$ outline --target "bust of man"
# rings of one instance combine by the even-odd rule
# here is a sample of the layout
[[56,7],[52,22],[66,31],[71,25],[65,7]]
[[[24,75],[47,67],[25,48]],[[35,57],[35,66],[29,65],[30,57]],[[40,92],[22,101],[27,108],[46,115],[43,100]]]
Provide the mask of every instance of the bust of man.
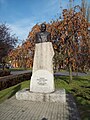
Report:
[[37,33],[36,34],[36,43],[37,43],[50,42],[51,40],[51,34],[50,33],[46,31],[46,24],[42,23],[44,24],[41,24],[41,31]]

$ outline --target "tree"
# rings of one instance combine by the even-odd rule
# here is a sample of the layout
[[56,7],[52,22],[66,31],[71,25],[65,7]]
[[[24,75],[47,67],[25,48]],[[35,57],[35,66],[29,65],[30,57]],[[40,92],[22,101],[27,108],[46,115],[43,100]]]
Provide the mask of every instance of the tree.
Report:
[[17,40],[18,39],[14,37],[16,36],[10,34],[10,28],[5,25],[6,24],[1,24],[0,27],[0,62],[2,62],[2,58],[3,60],[5,56],[6,57],[11,49],[13,49],[15,44]]
[[[51,38],[55,53],[54,59],[54,63],[55,67],[60,69],[61,67],[61,66],[69,68],[70,74],[70,83],[72,80],[72,70],[76,71],[77,70],[85,71],[86,67],[87,68],[89,64],[90,66],[89,59],[89,39],[90,39],[88,31],[88,22],[83,13],[83,9],[79,6],[78,5],[76,6],[68,10],[69,9],[64,9],[62,13],[63,19],[61,20],[52,21],[51,23],[46,24],[47,26],[47,31],[51,33]],[[39,32],[40,25],[38,25],[36,24],[29,33],[26,43],[25,51],[26,50],[30,50],[32,54],[31,59],[33,63],[33,57],[35,46],[35,36],[36,32]],[[28,41],[29,45],[27,43]]]
[[84,18],[85,16],[86,18],[87,6],[87,0],[82,0],[82,4],[81,5]]

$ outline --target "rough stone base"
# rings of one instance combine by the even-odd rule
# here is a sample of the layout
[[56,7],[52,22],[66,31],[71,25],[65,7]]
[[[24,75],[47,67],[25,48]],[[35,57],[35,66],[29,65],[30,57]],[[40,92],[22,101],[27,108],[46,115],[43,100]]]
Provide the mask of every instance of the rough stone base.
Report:
[[19,100],[27,100],[34,101],[47,102],[58,102],[65,103],[66,101],[66,96],[65,89],[60,89],[55,91],[51,93],[34,93],[29,91],[31,90],[27,89],[24,89],[16,93],[16,99]]

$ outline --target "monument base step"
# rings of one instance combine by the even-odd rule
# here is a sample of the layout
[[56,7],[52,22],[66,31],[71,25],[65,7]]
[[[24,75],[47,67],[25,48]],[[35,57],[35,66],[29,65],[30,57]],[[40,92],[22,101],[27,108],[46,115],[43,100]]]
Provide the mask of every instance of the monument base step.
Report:
[[59,89],[51,93],[36,93],[32,92],[28,89],[24,89],[16,93],[16,99],[19,100],[27,100],[34,101],[47,102],[58,102],[65,103],[66,101],[66,96],[65,89]]

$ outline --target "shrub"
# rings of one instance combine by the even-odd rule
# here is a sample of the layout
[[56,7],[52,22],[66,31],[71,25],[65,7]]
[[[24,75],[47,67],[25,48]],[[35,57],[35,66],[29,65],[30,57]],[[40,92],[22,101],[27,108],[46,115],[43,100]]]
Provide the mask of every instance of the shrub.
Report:
[[31,76],[32,73],[27,73],[18,75],[13,75],[7,76],[5,77],[0,80],[0,90],[2,90],[9,87],[13,86],[23,81],[30,80]]
[[0,77],[1,77],[5,76],[10,75],[10,70],[0,70]]

